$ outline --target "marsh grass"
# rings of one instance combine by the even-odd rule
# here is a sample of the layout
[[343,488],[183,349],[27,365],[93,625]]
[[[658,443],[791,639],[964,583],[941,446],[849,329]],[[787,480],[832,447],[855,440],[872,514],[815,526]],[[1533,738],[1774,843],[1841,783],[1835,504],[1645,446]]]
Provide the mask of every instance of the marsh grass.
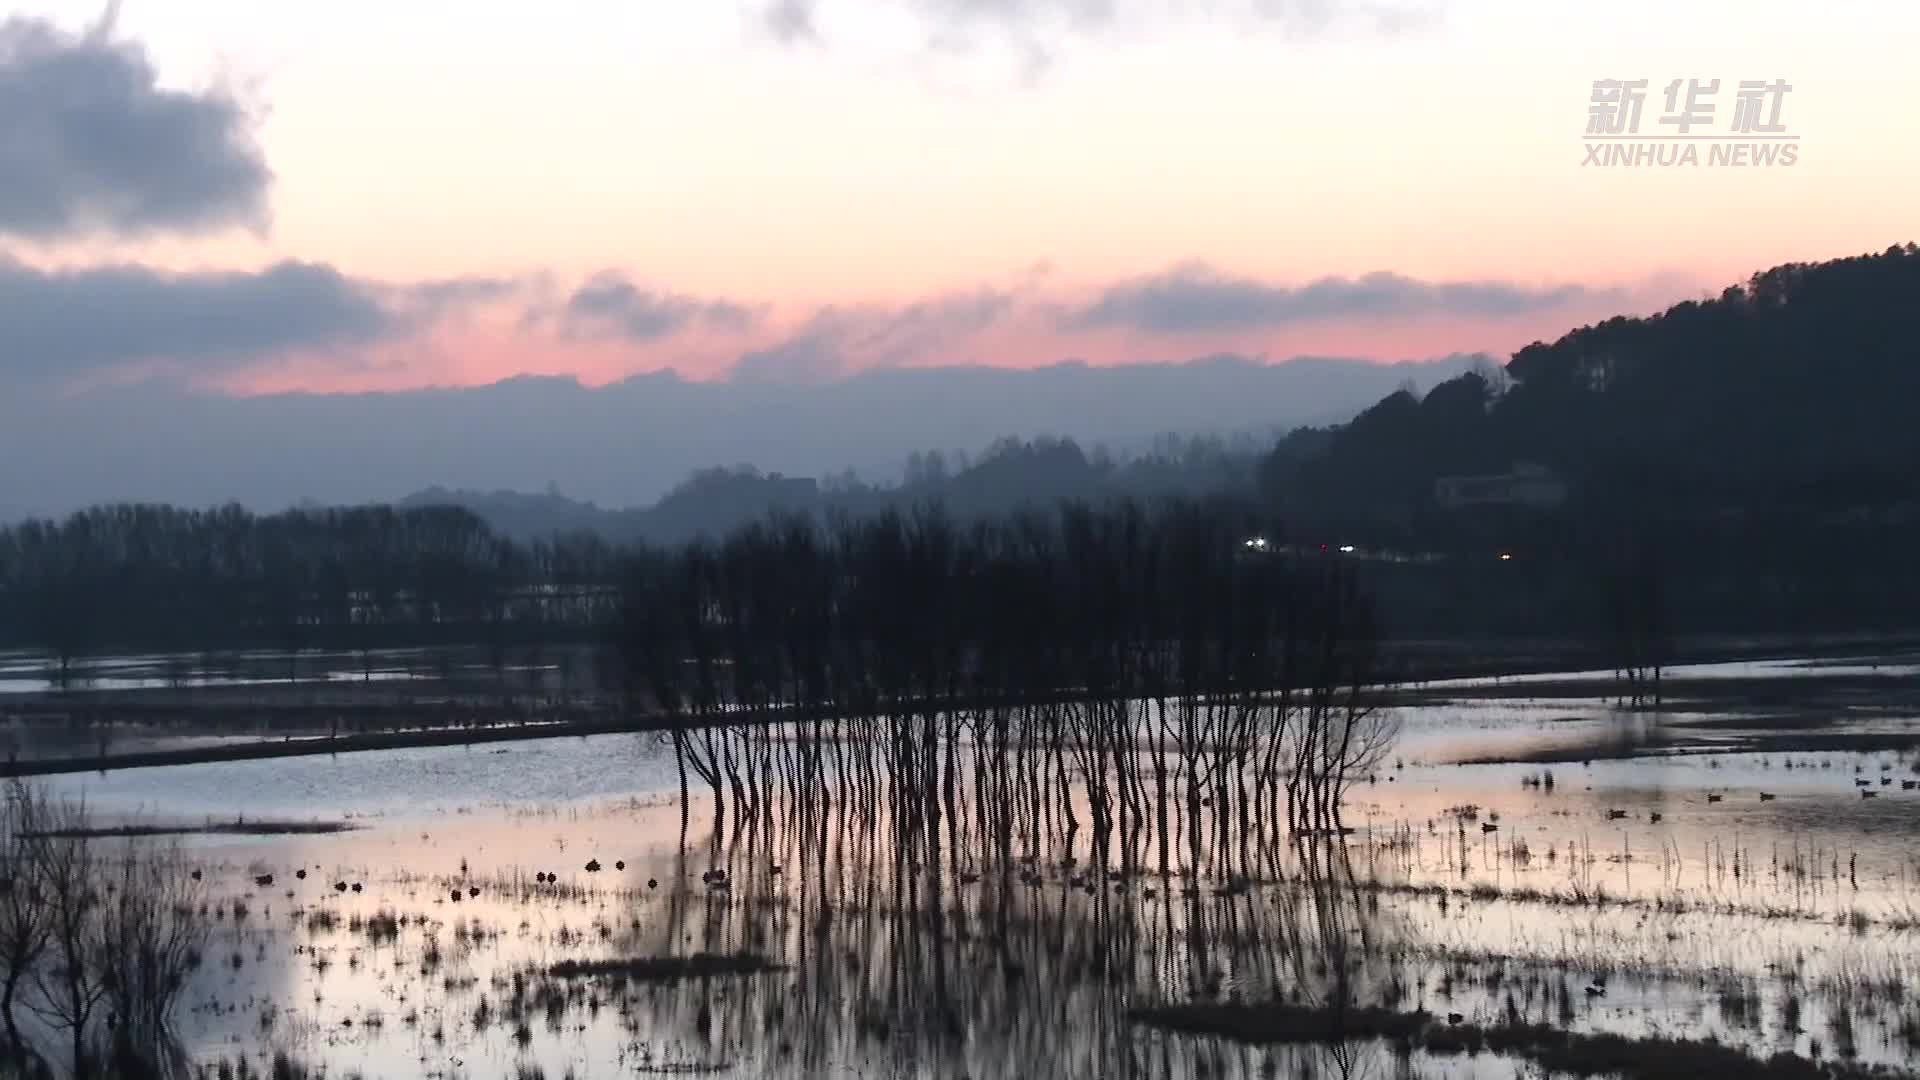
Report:
[[1489,1053],[1531,1061],[1549,1074],[1586,1077],[1621,1076],[1644,1080],[1695,1080],[1703,1076],[1735,1076],[1772,1080],[1863,1080],[1894,1075],[1890,1070],[1837,1062],[1819,1062],[1786,1052],[1762,1059],[1716,1041],[1569,1031],[1545,1025],[1509,1022],[1488,1026],[1447,1022],[1427,1013],[1333,1006],[1302,1006],[1275,1002],[1262,1004],[1189,1004],[1137,1009],[1128,1014],[1131,1022],[1176,1033],[1213,1036],[1255,1045],[1338,1044],[1360,1041],[1386,1041],[1402,1053],[1415,1049],[1437,1056]]
[[1761,1023],[1761,998],[1755,987],[1745,980],[1729,979],[1719,989],[1718,1000],[1721,1015],[1732,1027],[1757,1030]]
[[[257,1066],[244,1055],[200,1065],[195,1075],[201,1080],[326,1080],[329,1074],[324,1066],[312,1064],[285,1050],[274,1050],[262,1066]],[[362,1080],[360,1072],[344,1073],[344,1080]]]
[[783,969],[761,955],[743,952],[728,954],[698,953],[686,956],[660,956],[584,961],[563,961],[549,966],[545,973],[551,977],[562,979],[594,977],[610,977],[619,981],[660,982],[759,974]]
[[392,911],[384,909],[364,918],[357,916],[350,920],[349,929],[362,934],[374,945],[390,944],[397,940],[405,920]]

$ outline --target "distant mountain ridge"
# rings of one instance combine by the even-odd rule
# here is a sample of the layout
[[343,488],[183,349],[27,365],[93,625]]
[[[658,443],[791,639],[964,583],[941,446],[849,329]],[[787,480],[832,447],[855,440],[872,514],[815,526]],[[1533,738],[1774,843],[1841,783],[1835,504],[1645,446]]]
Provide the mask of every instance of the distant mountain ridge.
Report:
[[956,453],[951,468],[943,451],[911,454],[901,483],[868,484],[849,471],[823,478],[792,477],[747,466],[700,469],[652,507],[610,510],[551,491],[541,494],[432,488],[407,496],[397,504],[401,509],[451,505],[473,512],[497,532],[524,541],[561,533],[592,532],[612,541],[682,542],[702,535],[717,536],[775,511],[866,513],[936,501],[958,515],[989,514],[1071,498],[1095,500],[1110,496],[1198,495],[1251,488],[1257,463],[1273,440],[1242,433],[1236,437],[1168,435],[1122,457],[1098,447],[1091,454],[1069,438],[999,439],[977,457]]
[[1247,431],[1340,421],[1404,382],[1427,388],[1486,359],[1455,355],[1427,362],[1384,364],[1308,357],[1276,363],[1234,357],[1102,367],[1070,363],[1031,369],[960,367],[878,370],[822,382],[692,381],[669,372],[639,375],[612,385],[589,389],[571,378],[520,377],[483,387],[355,394],[286,394],[247,398],[169,390],[157,385],[104,387],[52,400],[0,399],[0,459],[43,464],[10,474],[7,502],[58,515],[92,504],[133,500],[201,507],[234,501],[269,513],[307,499],[330,506],[394,501],[436,485],[450,491],[546,491],[550,484],[603,508],[652,505],[696,469],[746,462],[793,476],[824,477],[851,467],[870,479],[889,479],[912,450],[979,448],[1004,435],[1069,435],[1085,447],[1119,447],[1169,431]]

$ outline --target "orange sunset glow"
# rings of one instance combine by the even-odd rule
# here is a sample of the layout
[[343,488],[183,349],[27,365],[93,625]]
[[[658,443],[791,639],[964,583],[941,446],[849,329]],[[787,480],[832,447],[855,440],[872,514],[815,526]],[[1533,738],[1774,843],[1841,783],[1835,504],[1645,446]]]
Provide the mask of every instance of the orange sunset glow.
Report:
[[[287,259],[328,268],[345,288],[401,293],[426,283],[486,281],[499,287],[345,341],[297,336],[209,358],[157,344],[106,360],[237,394],[474,385],[525,373],[573,375],[591,386],[658,369],[709,380],[836,324],[834,355],[792,375],[841,375],[871,366],[1105,364],[1229,354],[1276,360],[1300,354],[1395,361],[1512,348],[1593,319],[1710,293],[1766,264],[1876,248],[1896,237],[1866,213],[1907,203],[1920,163],[1898,140],[1897,33],[1814,33],[1793,4],[1608,5],[1605,19],[1564,20],[1540,4],[1407,2],[1394,15],[1281,17],[1255,5],[1200,5],[1201,15],[1140,3],[1092,25],[1047,18],[916,19],[884,5],[821,0],[801,36],[772,25],[753,4],[697,6],[573,0],[535,17],[517,3],[466,4],[458,17],[349,1],[323,19],[221,0],[125,5],[105,32],[151,67],[159,91],[216,94],[235,106],[231,137],[265,166],[246,211],[178,227],[19,236],[6,258],[46,273],[131,264],[173,274],[257,274]],[[1668,78],[1792,78],[1785,114],[1805,141],[1793,167],[1611,170],[1582,165],[1580,143],[1596,78],[1647,77],[1651,125]],[[1179,325],[1074,320],[1114,289],[1193,266],[1267,295],[1281,310]],[[1477,283],[1516,291],[1505,307],[1379,302],[1287,307],[1292,291],[1384,273],[1436,288]],[[599,274],[628,281],[633,301],[666,305],[622,326],[568,318],[569,304]],[[14,15],[80,40],[98,17],[64,4],[19,4]],[[1822,24],[1915,19],[1902,9],[1840,4]],[[696,315],[708,303],[751,313],[722,327]],[[992,310],[947,312],[957,298],[984,296]]]

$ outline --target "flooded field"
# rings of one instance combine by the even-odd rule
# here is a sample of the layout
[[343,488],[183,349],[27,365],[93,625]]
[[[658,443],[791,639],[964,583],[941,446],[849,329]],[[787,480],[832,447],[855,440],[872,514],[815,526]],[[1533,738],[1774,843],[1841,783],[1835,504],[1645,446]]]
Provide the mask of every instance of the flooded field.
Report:
[[[697,781],[683,819],[675,755],[663,737],[626,735],[210,764],[48,778],[52,791],[86,800],[97,821],[224,826],[221,832],[96,843],[183,844],[214,928],[177,1020],[183,1060],[213,1076],[322,1065],[331,1077],[705,1075],[754,1076],[1520,1076],[1607,1060],[1634,1076],[1770,1064],[1783,1076],[1909,1068],[1920,1061],[1920,769],[1903,694],[1916,669],[1896,656],[1843,665],[1788,662],[1673,670],[1663,710],[1616,708],[1607,676],[1465,681],[1409,689],[1392,708],[1397,743],[1345,792],[1344,829],[1255,846],[1197,814],[1160,829],[1097,831],[1084,774],[1067,777],[1068,802],[1010,821],[975,764],[913,816],[862,817],[858,793],[781,790],[732,806],[722,825]],[[807,752],[807,731],[774,730],[755,743],[771,755]],[[945,813],[939,844],[902,832]]]
[[502,652],[469,646],[369,650],[365,652],[249,650],[212,654],[160,653],[86,658],[63,671],[49,656],[0,651],[0,754],[10,762],[36,762],[201,750],[239,752],[259,744],[415,733],[430,736],[459,729],[520,727],[607,717],[607,702],[596,686],[592,650],[554,644]]

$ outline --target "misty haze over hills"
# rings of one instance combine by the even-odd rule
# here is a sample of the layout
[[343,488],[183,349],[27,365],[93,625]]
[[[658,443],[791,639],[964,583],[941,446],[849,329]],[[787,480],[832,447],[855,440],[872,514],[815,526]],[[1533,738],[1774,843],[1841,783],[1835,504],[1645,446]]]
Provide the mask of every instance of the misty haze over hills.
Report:
[[1273,364],[1233,357],[1111,367],[1066,363],[1038,369],[946,368],[877,370],[825,382],[691,381],[670,373],[645,374],[596,390],[566,378],[522,377],[479,388],[382,393],[229,398],[143,386],[99,389],[54,400],[0,402],[0,457],[13,465],[0,516],[50,515],[111,501],[166,502],[190,506],[234,501],[268,512],[309,500],[333,505],[398,500],[423,489],[545,491],[550,487],[608,508],[651,504],[696,468],[745,464],[798,476],[837,474],[852,467],[865,479],[894,481],[910,452],[929,449],[977,451],[1003,436],[1057,435],[1123,452],[1164,433],[1278,433],[1298,425],[1338,423],[1405,383],[1422,391],[1488,360],[1479,356],[1454,356],[1427,362],[1383,364],[1307,357]]

